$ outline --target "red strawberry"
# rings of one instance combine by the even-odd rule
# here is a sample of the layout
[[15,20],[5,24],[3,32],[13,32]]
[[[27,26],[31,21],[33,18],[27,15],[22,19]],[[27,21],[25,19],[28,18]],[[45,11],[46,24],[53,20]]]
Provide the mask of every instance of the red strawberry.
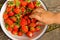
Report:
[[8,6],[10,7],[7,7],[6,11],[9,12],[12,10],[12,7]]
[[13,29],[12,34],[16,35],[17,33],[18,32],[14,30]]
[[40,26],[38,26],[34,29],[37,31],[41,30],[40,29]]
[[21,4],[21,5],[25,7],[26,5],[27,7],[27,2],[26,1],[22,1]]
[[15,22],[17,21],[17,19],[14,15],[12,18],[11,16],[11,20]]
[[7,15],[12,16],[14,15],[14,12],[10,11],[12,12],[8,12],[10,13]]
[[13,29],[14,31],[18,31],[19,26],[17,25],[15,25]]
[[30,19],[27,19],[27,24],[30,24],[31,23]]
[[24,16],[25,17],[23,18],[27,20],[27,24],[30,24],[31,22],[29,18],[27,17],[29,16]]
[[18,32],[18,36],[22,36],[24,34],[22,32]]
[[33,4],[36,5],[36,1],[34,1]]
[[28,6],[30,9],[34,9],[34,5],[32,1],[31,3],[28,4]]
[[12,31],[12,27],[8,26],[7,29],[7,30],[11,32]]
[[22,12],[25,12],[25,8],[23,6],[21,9]]
[[3,16],[4,19],[7,19],[8,17],[7,13],[4,13]]
[[9,25],[13,25],[13,21],[8,18],[8,19],[5,20],[5,22]]
[[22,18],[24,19],[21,19],[20,25],[23,26],[27,25],[27,23],[26,19]]
[[17,8],[14,8],[14,12],[17,14],[21,13],[20,12],[20,11],[19,7],[15,7]]
[[31,21],[32,22],[34,22],[35,24],[36,20],[36,19],[33,18]]
[[29,37],[32,37],[33,35],[33,33],[29,31],[29,33],[28,31],[26,35]]
[[33,2],[33,3],[36,9],[36,1]]
[[15,26],[14,22],[12,25],[8,25],[13,28]]
[[28,19],[28,16],[24,16],[24,19]]
[[21,2],[24,0],[19,0]]
[[15,25],[14,27],[15,29],[21,27],[19,25]]
[[36,27],[36,23],[32,23],[28,26],[32,27]]
[[18,28],[13,28],[14,31],[18,32]]
[[22,28],[21,28],[24,33],[27,33],[28,31],[28,26],[22,26]]
[[30,27],[30,31],[33,32],[35,32],[35,28],[34,27]]

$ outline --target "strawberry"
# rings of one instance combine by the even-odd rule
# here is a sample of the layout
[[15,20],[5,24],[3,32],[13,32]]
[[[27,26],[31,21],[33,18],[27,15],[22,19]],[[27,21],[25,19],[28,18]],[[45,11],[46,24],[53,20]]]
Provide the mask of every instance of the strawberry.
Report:
[[33,2],[31,2],[28,4],[28,8],[33,9],[34,9],[34,5]]
[[32,22],[34,22],[35,24],[36,20],[36,19],[33,18],[31,21]]
[[24,16],[24,19],[28,19],[28,16]]
[[22,26],[28,25],[27,24],[27,23],[26,19],[22,18],[20,24]]
[[25,17],[23,18],[27,20],[27,24],[30,24],[31,22],[29,18],[27,17],[29,16],[24,16]]
[[14,12],[10,11],[8,15],[11,16],[15,15],[14,14]]
[[27,20],[27,24],[30,24],[31,22],[29,18],[27,17],[29,16],[24,16],[25,17],[23,18]]
[[28,26],[32,27],[36,27],[36,23],[32,23]]
[[15,29],[21,27],[19,25],[15,25],[14,27]]
[[30,24],[31,23],[30,19],[27,19],[27,24]]
[[7,29],[7,30],[11,32],[12,31],[12,27],[8,26]]
[[15,26],[14,22],[12,25],[8,25],[13,28]]
[[22,26],[21,28],[24,33],[27,33],[28,31],[28,26]]
[[18,31],[19,26],[17,25],[15,25],[13,29],[14,31]]
[[34,29],[37,31],[41,30],[40,29],[40,26],[38,26]]
[[16,35],[17,33],[18,32],[14,30],[13,29],[12,34]]
[[12,9],[12,7],[10,5],[8,8],[7,6],[6,12],[10,12]]
[[23,6],[21,9],[22,12],[25,12],[25,8]]
[[14,12],[17,14],[21,13],[20,12],[20,11],[19,7],[15,7],[17,8],[14,8]]
[[13,21],[8,18],[8,19],[5,20],[5,22],[9,25],[13,25]]
[[16,24],[13,28],[12,34],[16,35],[18,31],[19,26],[17,25]]
[[4,13],[3,16],[4,19],[7,19],[8,18],[8,14],[6,13]]
[[21,2],[23,2],[23,0],[18,0]]
[[18,36],[22,36],[24,34],[22,32],[18,32]]
[[30,31],[33,32],[35,32],[35,28],[34,27],[30,27]]
[[14,31],[18,32],[18,28],[13,28]]
[[36,1],[34,1],[33,4],[36,5]]
[[23,7],[27,6],[27,2],[26,1],[22,1],[21,4]]
[[17,21],[17,19],[14,15],[12,18],[11,16],[11,20],[15,22]]
[[32,37],[33,35],[33,33],[29,31],[29,33],[28,31],[26,35],[29,37]]

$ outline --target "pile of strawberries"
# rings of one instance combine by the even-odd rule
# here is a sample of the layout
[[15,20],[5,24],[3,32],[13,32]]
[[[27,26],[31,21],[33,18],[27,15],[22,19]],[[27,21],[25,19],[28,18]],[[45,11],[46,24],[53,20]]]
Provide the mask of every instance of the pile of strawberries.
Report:
[[23,33],[30,37],[32,37],[35,31],[36,32],[42,29],[39,27],[42,25],[40,24],[36,24],[38,21],[37,20],[33,18],[34,19],[29,18],[29,16],[33,10],[37,8],[39,6],[36,6],[36,2],[38,1],[34,1],[30,2],[32,1],[22,0],[17,0],[19,1],[15,0],[14,2],[11,1],[7,3],[7,7],[5,13],[3,15],[4,20],[6,29],[11,32],[11,33],[15,35],[22,36],[23,34]]

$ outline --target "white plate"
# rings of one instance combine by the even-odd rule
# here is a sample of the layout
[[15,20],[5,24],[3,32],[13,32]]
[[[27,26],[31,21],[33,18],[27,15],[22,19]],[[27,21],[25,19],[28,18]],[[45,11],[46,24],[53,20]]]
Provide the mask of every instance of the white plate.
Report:
[[[35,33],[35,35],[31,38],[28,37],[24,35],[22,36],[12,35],[11,33],[6,30],[4,23],[3,16],[4,11],[5,12],[7,1],[6,1],[2,7],[1,9],[0,16],[0,21],[1,27],[5,34],[10,38],[14,40],[35,40],[39,38],[43,35],[47,28],[47,24],[41,33],[39,32]],[[37,0],[40,1],[44,9],[47,10],[47,9],[41,0]]]

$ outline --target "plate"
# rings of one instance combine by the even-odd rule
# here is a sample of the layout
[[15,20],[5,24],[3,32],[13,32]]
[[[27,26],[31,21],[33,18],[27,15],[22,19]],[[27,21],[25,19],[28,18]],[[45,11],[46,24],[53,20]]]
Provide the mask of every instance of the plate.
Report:
[[[48,25],[45,25],[44,30],[43,28],[42,32],[38,31],[40,32],[35,33],[34,37],[30,38],[24,35],[22,36],[13,35],[9,32],[7,31],[4,24],[3,13],[5,12],[7,1],[6,1],[2,7],[1,9],[0,16],[0,21],[1,27],[5,34],[10,38],[14,40],[35,40],[39,38],[44,34],[46,30]],[[46,7],[41,0],[37,0],[41,2],[41,4],[46,11],[47,9]]]

